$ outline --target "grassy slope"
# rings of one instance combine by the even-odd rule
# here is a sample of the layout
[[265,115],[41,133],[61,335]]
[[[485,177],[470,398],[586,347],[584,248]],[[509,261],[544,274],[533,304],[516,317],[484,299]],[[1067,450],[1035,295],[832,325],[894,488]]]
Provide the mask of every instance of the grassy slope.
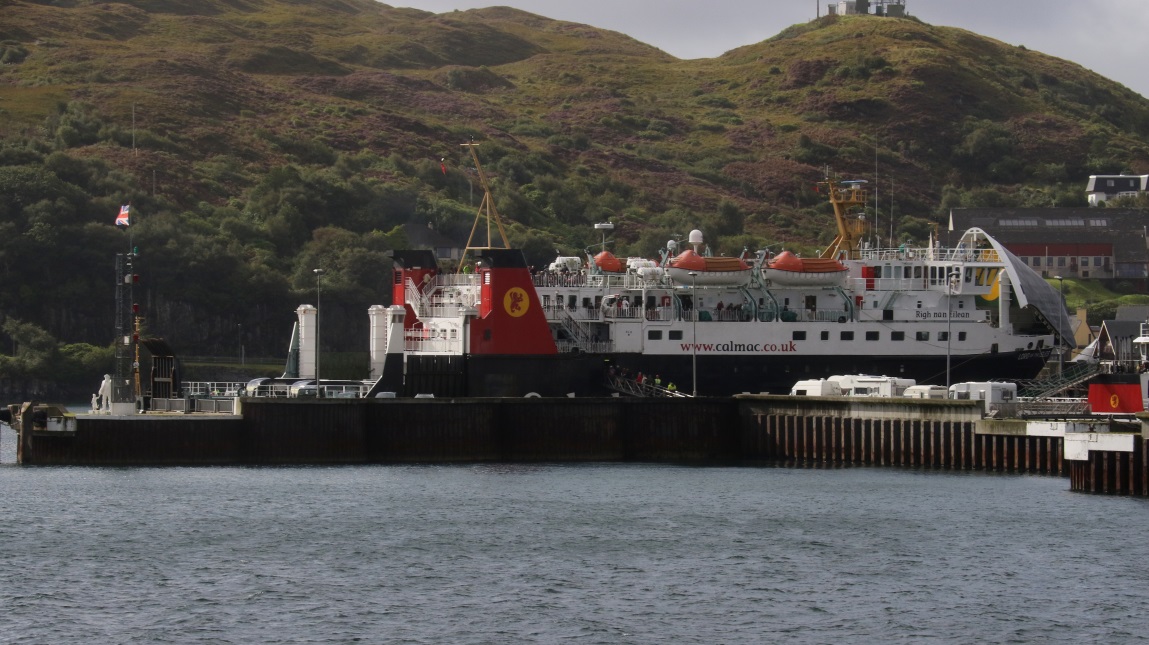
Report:
[[[818,242],[826,227],[825,210],[813,218],[786,216],[811,203],[800,196],[827,164],[842,173],[871,176],[876,155],[883,173],[894,178],[903,209],[927,213],[936,207],[943,185],[971,183],[950,164],[974,120],[989,120],[1008,130],[1028,164],[1065,164],[1069,181],[1082,185],[1092,159],[1109,156],[1134,172],[1149,172],[1149,107],[1141,97],[1074,64],[958,30],[903,20],[848,17],[795,26],[776,37],[709,60],[681,61],[619,34],[500,8],[435,15],[358,0],[312,2],[139,0],[117,4],[85,2],[46,4],[9,0],[0,5],[0,39],[19,42],[30,51],[26,61],[0,70],[1,133],[8,137],[38,126],[66,97],[85,100],[125,128],[135,105],[137,127],[172,142],[132,156],[103,144],[77,154],[102,157],[141,176],[158,167],[164,185],[177,187],[179,202],[236,198],[267,168],[297,159],[274,143],[274,137],[319,141],[338,151],[368,150],[412,158],[457,157],[456,144],[473,132],[523,153],[535,151],[559,163],[560,171],[603,173],[631,188],[633,230],[640,230],[670,208],[708,214],[725,198],[748,212],[747,229],[762,236]],[[203,164],[240,162],[230,184],[205,180]],[[555,144],[555,136],[584,136],[592,145],[583,149]]]

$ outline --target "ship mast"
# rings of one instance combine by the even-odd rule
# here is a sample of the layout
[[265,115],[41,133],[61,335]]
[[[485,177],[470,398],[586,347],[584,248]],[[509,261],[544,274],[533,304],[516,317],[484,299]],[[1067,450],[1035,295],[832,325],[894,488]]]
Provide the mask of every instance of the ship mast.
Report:
[[859,258],[859,246],[864,233],[865,219],[850,212],[854,207],[865,206],[868,197],[862,181],[850,181],[836,182],[828,180],[818,183],[827,190],[831,204],[833,205],[838,234],[831,244],[823,251],[820,257],[836,259],[840,252],[845,252],[847,260]]
[[[469,149],[484,193],[483,199],[476,214],[475,220],[465,248],[459,263],[459,270],[462,270],[464,262],[469,252],[498,248],[506,249],[510,248],[502,222],[495,206],[488,181],[477,156],[476,149],[480,144],[473,142],[460,144]],[[481,221],[485,221],[486,231],[486,246],[476,246],[475,236]],[[492,246],[492,219],[497,229],[498,233],[502,240],[502,247]]]

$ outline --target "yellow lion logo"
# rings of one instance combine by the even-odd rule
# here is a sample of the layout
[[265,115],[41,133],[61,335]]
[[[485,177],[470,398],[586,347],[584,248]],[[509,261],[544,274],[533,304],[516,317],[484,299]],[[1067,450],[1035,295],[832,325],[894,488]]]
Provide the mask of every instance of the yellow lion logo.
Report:
[[529,299],[527,294],[523,288],[515,287],[508,290],[504,297],[504,310],[511,316],[517,318],[523,316],[527,311],[529,307]]

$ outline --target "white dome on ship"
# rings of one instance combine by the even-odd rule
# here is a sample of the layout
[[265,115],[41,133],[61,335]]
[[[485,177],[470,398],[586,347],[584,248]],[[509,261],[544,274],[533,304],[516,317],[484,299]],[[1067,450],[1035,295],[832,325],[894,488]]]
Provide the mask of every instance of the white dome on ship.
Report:
[[696,229],[689,232],[688,240],[690,244],[703,244],[703,234],[701,230]]

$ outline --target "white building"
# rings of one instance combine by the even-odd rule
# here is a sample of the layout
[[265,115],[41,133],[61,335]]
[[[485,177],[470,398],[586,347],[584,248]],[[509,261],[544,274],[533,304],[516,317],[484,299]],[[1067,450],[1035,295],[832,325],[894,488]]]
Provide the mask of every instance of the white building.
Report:
[[1117,197],[1134,196],[1149,189],[1149,175],[1134,176],[1130,175],[1090,175],[1087,189],[1089,206],[1097,206],[1101,203],[1108,201]]

